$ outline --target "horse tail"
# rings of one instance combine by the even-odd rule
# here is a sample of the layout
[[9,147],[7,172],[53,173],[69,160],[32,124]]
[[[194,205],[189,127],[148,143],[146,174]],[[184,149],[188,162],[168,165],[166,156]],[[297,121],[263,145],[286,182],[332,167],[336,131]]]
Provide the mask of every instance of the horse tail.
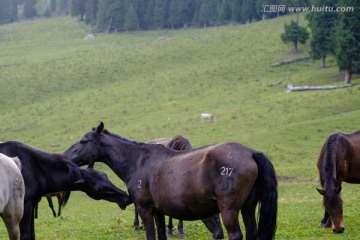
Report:
[[274,239],[276,231],[277,205],[278,194],[277,187],[277,180],[274,168],[272,164],[268,158],[264,154],[260,152],[253,152],[252,155],[257,164],[258,168],[258,175],[255,185],[256,183],[257,200],[258,198],[260,208],[259,209],[258,236],[260,240],[267,239]]
[[66,191],[64,196],[63,199],[62,207],[66,207],[65,206],[67,203],[69,199],[71,191]]

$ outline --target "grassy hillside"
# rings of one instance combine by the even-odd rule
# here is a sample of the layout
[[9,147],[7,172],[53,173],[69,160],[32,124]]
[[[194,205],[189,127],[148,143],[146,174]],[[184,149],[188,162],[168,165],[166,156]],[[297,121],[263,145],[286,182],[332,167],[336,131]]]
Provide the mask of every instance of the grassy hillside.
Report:
[[[279,205],[277,239],[355,239],[360,233],[357,220],[360,194],[356,185],[344,184],[343,193],[346,232],[340,236],[317,226],[323,215],[322,199],[314,188],[319,187],[316,162],[320,148],[328,135],[336,131],[349,132],[359,129],[359,109],[360,79],[355,76],[354,87],[334,90],[284,93],[288,82],[297,85],[339,85],[344,82],[333,58],[328,59],[328,69],[318,69],[319,61],[307,61],[271,68],[272,64],[280,60],[296,57],[290,53],[291,47],[283,44],[280,39],[284,24],[291,20],[291,16],[246,25],[226,26],[203,29],[190,29],[174,31],[155,31],[105,35],[97,34],[93,40],[84,40],[87,27],[70,18],[61,18],[18,23],[0,26],[0,78],[1,90],[0,141],[17,140],[50,152],[62,152],[100,121],[104,122],[106,128],[125,137],[140,141],[181,134],[187,137],[195,147],[225,141],[237,141],[264,152],[271,158],[279,178]],[[74,193],[64,211],[62,218],[54,219],[45,200],[41,202],[39,218],[36,222],[36,232],[39,239],[84,239],[145,239],[145,233],[132,233],[133,206],[122,212],[113,204],[91,200],[82,193]],[[200,222],[186,222],[187,239],[209,239],[211,235]],[[211,112],[217,117],[214,123],[202,123],[199,117],[202,112]],[[103,164],[96,167],[109,173],[115,182],[124,188],[123,184]],[[309,45],[301,46],[302,55],[307,55]],[[0,238],[7,236],[3,224],[0,228]],[[283,83],[273,87],[267,86],[279,80]],[[301,24],[307,25],[302,17]]]

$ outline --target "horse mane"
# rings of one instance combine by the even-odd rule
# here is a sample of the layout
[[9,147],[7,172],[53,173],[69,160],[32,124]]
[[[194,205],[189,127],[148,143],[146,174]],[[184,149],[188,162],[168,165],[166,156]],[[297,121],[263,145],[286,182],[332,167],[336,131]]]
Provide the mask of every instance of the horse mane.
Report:
[[320,154],[321,165],[320,166],[320,180],[321,184],[324,188],[324,200],[330,207],[334,207],[342,201],[339,195],[336,191],[337,186],[336,175],[336,154],[341,146],[341,134],[337,133],[331,135],[323,147]]
[[102,133],[105,133],[103,134],[108,135],[118,140],[125,142],[134,144],[139,145],[145,145],[145,143],[141,142],[133,141],[135,140],[130,140],[121,136],[111,132],[106,129],[104,129]]
[[81,171],[79,166],[74,163],[70,161],[66,161],[66,165],[68,168],[70,175],[71,176],[77,180],[78,179],[82,176]]
[[172,149],[179,150],[188,150],[192,149],[192,146],[188,140],[184,137],[180,135],[177,135],[170,139],[170,140],[167,145],[167,147]]

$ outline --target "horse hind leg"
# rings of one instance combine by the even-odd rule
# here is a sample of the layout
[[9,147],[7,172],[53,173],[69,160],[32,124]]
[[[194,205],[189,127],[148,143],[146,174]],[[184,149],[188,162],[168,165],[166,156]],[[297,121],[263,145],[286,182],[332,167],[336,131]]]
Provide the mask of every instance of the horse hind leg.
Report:
[[223,222],[224,225],[227,232],[228,238],[230,240],[241,240],[243,239],[243,235],[241,231],[238,218],[239,214],[239,210],[231,209],[220,209],[221,214]]
[[7,229],[8,235],[10,240],[20,240],[20,232],[19,223],[21,219],[22,215],[3,215],[2,217],[4,222]]
[[255,191],[252,191],[252,192],[247,199],[243,205],[241,209],[242,216],[246,231],[246,239],[249,240],[254,240],[258,238],[257,230],[256,217],[256,210],[257,202],[256,198]]
[[169,217],[168,221],[168,225],[167,226],[168,230],[167,234],[168,238],[172,238],[173,236],[173,224],[172,217]]
[[61,216],[61,212],[62,206],[64,202],[64,199],[62,195],[58,195],[57,197],[58,201],[58,212],[57,217],[60,217]]

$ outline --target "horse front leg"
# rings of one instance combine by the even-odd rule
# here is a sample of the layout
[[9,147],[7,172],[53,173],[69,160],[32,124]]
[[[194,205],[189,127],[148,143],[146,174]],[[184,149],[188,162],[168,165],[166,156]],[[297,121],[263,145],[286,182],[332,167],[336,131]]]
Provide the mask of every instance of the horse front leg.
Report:
[[185,231],[184,233],[183,222],[182,220],[179,220],[177,228],[178,228],[178,233],[179,231],[178,237],[181,238],[185,238],[186,236]]
[[134,232],[138,232],[139,228],[139,220],[138,216],[139,216],[137,211],[135,207],[135,210],[134,215],[135,213],[133,225],[134,225]]
[[158,236],[158,240],[165,240],[167,239],[166,232],[165,215],[157,213],[155,215],[155,219],[157,230]]
[[319,225],[320,226],[327,228],[331,228],[332,224],[331,225],[331,220],[330,220],[328,212],[325,210],[324,216]]
[[135,206],[137,211],[141,218],[143,222],[144,228],[145,226],[146,235],[146,239],[149,240],[156,240],[155,236],[155,232],[154,217],[152,210],[147,208],[143,208],[138,206]]
[[31,203],[27,202],[25,203],[24,204],[24,211],[23,216],[20,222],[20,239],[23,240],[33,240],[35,239],[35,235],[33,227],[34,227],[33,223],[34,217],[33,207]]

